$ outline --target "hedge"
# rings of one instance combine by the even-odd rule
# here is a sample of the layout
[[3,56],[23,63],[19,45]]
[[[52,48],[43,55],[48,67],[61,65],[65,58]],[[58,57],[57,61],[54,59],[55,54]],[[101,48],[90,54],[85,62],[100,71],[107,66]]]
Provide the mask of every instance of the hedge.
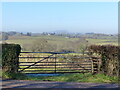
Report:
[[95,53],[101,56],[101,64],[100,71],[104,73],[105,74],[109,75],[110,76],[120,76],[120,46],[106,45],[90,45],[88,49],[91,54],[94,54]]
[[16,73],[18,71],[19,63],[19,58],[18,57],[20,53],[21,49],[20,45],[16,44],[2,44],[2,71],[5,72],[9,72]]
[[0,67],[2,67],[2,44],[0,44]]

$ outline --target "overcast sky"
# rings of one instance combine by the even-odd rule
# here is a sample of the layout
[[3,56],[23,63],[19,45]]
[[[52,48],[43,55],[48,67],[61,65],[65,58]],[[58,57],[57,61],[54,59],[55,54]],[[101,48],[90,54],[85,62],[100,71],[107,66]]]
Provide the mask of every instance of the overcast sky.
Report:
[[89,32],[102,33],[108,33],[113,34],[118,33],[118,3],[116,2],[5,2],[3,3],[2,4],[2,21],[3,31],[9,31],[28,32],[47,32],[60,30],[64,30],[70,32],[76,32],[85,33]]

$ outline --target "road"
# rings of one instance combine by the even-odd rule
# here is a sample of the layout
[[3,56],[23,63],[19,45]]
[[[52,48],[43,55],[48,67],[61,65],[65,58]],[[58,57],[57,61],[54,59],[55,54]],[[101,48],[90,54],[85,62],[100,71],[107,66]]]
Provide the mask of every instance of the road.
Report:
[[119,90],[120,90],[120,86],[118,84],[114,84],[102,83],[84,83],[70,82],[58,82],[44,81],[35,81],[31,80],[33,81],[27,80],[1,80],[2,83],[1,84],[2,88],[116,88],[118,90],[118,86],[119,88]]

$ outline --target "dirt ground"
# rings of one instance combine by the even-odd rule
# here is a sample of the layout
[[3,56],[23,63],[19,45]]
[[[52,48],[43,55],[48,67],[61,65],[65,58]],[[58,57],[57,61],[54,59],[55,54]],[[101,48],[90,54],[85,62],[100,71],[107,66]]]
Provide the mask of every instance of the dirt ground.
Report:
[[118,90],[119,89],[120,90],[120,85],[116,84],[101,83],[84,83],[70,82],[58,82],[44,81],[37,81],[23,80],[0,80],[1,84],[0,86],[3,88],[113,88]]

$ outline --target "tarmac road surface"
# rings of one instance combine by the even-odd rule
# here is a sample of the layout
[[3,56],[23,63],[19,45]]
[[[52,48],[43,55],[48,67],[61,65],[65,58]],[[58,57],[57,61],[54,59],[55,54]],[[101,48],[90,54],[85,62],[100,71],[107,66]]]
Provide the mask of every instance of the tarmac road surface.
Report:
[[0,82],[2,82],[0,86],[2,86],[2,88],[116,88],[118,90],[119,89],[120,90],[120,85],[116,84],[101,83],[86,83],[82,82],[84,83],[80,82],[81,83],[73,82],[58,82],[44,81],[35,81],[31,80],[33,81],[29,80],[0,80]]

